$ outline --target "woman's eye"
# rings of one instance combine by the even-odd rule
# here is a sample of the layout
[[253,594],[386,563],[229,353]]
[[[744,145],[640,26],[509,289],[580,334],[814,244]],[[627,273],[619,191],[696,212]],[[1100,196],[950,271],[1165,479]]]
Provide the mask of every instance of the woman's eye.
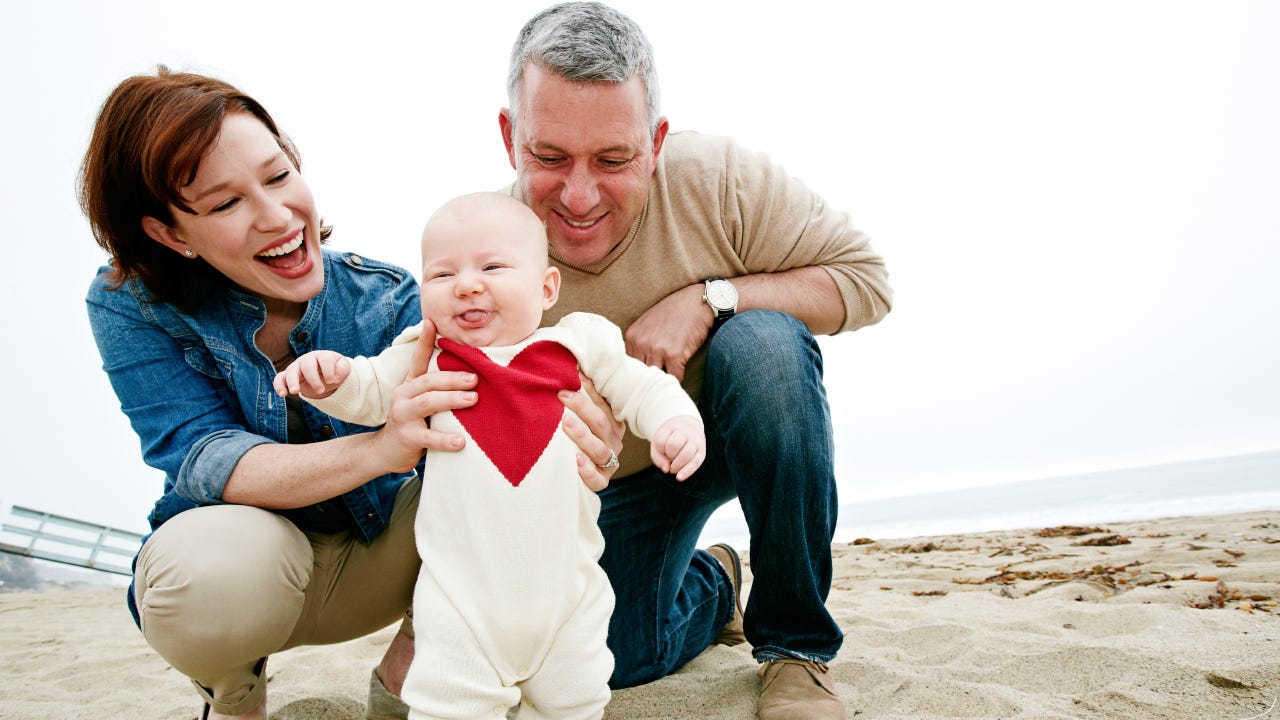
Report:
[[235,206],[238,202],[240,198],[231,198],[215,206],[209,211],[212,213],[216,213],[228,210]]
[[271,178],[268,182],[270,184],[278,184],[282,182],[287,179],[291,172],[290,170],[284,170]]

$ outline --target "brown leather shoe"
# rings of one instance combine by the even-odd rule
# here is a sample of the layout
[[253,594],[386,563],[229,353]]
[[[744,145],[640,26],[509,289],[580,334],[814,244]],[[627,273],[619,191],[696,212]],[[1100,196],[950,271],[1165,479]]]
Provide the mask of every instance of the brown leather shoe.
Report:
[[379,677],[376,668],[371,674],[366,716],[367,720],[407,720],[409,713],[409,709],[402,699],[388,691]]
[[767,660],[756,673],[762,679],[758,720],[847,720],[847,714],[843,704],[836,694],[834,682],[826,664],[795,659]]
[[714,640],[715,644],[735,646],[746,642],[743,625],[743,607],[741,593],[743,574],[740,557],[734,548],[724,543],[716,543],[705,550],[712,555],[726,570],[732,583],[735,601],[735,611],[732,617],[720,631]]

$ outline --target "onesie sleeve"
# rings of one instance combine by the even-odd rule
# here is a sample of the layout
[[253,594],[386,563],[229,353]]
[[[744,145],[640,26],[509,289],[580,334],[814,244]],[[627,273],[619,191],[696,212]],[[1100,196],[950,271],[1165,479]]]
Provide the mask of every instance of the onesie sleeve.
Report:
[[645,364],[626,354],[625,345],[620,329],[604,317],[589,313],[576,312],[565,316],[556,327],[565,330],[570,339],[564,342],[577,357],[581,369],[593,382],[612,408],[616,419],[623,421],[636,436],[649,440],[661,424],[674,417],[684,415],[701,420],[697,407],[675,378],[659,369]]
[[351,374],[330,396],[320,399],[302,398],[323,412],[342,421],[367,426],[378,426],[385,423],[389,415],[392,391],[403,381],[409,369],[423,325],[419,324],[406,329],[394,339],[392,345],[374,357],[359,356],[350,358]]

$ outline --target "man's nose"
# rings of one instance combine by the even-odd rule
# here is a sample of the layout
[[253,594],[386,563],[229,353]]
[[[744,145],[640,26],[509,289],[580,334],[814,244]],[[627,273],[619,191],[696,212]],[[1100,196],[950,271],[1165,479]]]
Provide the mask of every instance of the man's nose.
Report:
[[590,168],[582,164],[578,164],[569,173],[561,192],[561,201],[563,205],[571,214],[584,217],[590,214],[599,202],[598,182]]

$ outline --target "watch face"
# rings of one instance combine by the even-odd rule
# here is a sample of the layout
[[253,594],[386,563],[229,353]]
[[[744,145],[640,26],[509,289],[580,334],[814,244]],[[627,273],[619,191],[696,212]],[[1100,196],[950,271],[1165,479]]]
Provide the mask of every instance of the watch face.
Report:
[[737,293],[735,288],[727,281],[716,281],[708,284],[706,288],[706,294],[709,304],[716,309],[731,309],[737,304]]

